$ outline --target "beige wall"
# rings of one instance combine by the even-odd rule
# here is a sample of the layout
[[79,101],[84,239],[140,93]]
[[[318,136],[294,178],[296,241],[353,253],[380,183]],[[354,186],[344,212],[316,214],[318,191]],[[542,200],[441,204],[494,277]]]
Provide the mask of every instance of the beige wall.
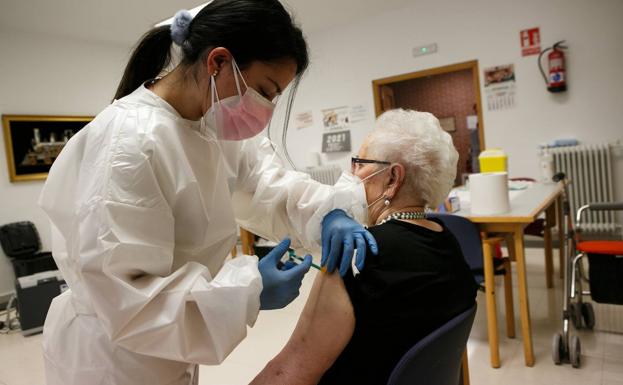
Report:
[[[368,120],[352,126],[353,153],[373,126],[374,112],[371,82],[375,79],[472,60],[479,60],[481,87],[484,98],[482,68],[514,62],[517,81],[516,107],[510,110],[488,111],[484,105],[485,140],[488,147],[501,147],[508,153],[511,175],[538,176],[537,144],[563,137],[574,137],[586,143],[593,143],[623,139],[623,78],[620,73],[620,64],[623,60],[623,50],[617,49],[623,40],[623,2],[616,0],[587,1],[583,0],[533,0],[517,1],[477,0],[466,2],[446,0],[417,0],[408,8],[390,11],[366,20],[310,35],[309,41],[312,52],[312,65],[301,86],[293,112],[309,110],[314,112],[314,127],[298,130],[290,125],[288,145],[296,164],[302,168],[308,164],[308,151],[320,151],[322,125],[320,110],[329,107],[362,104],[368,108]],[[548,94],[536,64],[536,56],[521,57],[519,31],[533,26],[540,26],[543,45],[550,45],[565,38],[568,45],[568,66],[569,92],[559,95]],[[439,49],[436,54],[414,58],[411,53],[412,47],[437,42]],[[346,167],[350,153],[324,157],[325,161],[338,163]],[[623,163],[618,157],[616,170],[623,176]],[[619,197],[623,192],[623,177],[618,180]]]
[[[95,115],[108,104],[113,95],[127,58],[129,47],[88,43],[54,38],[41,35],[26,35],[0,31],[0,114],[86,115]],[[0,224],[24,220],[29,220],[35,223],[40,233],[44,248],[50,250],[49,227],[45,214],[35,205],[43,183],[42,181],[13,183],[9,182],[4,140],[2,135],[0,149]],[[0,296],[14,289],[13,268],[0,250]]]

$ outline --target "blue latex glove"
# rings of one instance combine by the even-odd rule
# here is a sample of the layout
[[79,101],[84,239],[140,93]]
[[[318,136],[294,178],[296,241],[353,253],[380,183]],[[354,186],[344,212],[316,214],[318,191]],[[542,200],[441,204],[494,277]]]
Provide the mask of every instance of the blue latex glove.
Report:
[[260,310],[266,310],[279,309],[285,307],[299,295],[299,291],[304,275],[309,271],[312,261],[312,257],[308,254],[302,263],[293,266],[289,264],[279,268],[280,260],[287,251],[290,244],[290,239],[285,239],[258,262],[258,268],[262,278],[263,288],[260,297]]
[[378,255],[378,246],[372,234],[366,230],[363,226],[348,216],[343,210],[335,209],[329,213],[323,218],[322,225],[322,254],[321,265],[327,267],[328,272],[333,272],[339,264],[339,275],[344,277],[351,266],[351,262],[355,246],[357,250],[355,266],[361,271],[364,265],[366,254],[366,243],[374,254]]
[[291,260],[286,260],[288,261],[278,264],[278,268],[281,270],[285,271],[290,269],[298,265],[298,264]]

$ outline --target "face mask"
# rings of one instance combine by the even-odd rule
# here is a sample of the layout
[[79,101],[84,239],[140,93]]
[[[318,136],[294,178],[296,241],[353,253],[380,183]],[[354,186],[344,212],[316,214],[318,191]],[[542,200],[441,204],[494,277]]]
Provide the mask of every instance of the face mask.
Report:
[[[385,167],[369,175],[363,179],[361,181],[362,184],[367,180],[379,174],[380,173],[385,171],[389,169],[389,167]],[[367,205],[368,209],[378,202],[384,198],[385,198],[385,194],[383,192],[380,196],[371,203]]]
[[[252,88],[248,87],[241,72],[233,59],[232,61],[233,72],[238,94],[224,99],[220,100],[217,92],[214,74],[211,78],[211,95],[212,105],[205,114],[203,120],[215,129],[218,139],[233,141],[237,141],[250,138],[259,134],[268,125],[276,105],[262,96]],[[239,79],[239,75],[247,90],[242,95]]]
[[344,171],[334,186],[340,189],[346,189],[353,190],[355,194],[355,198],[359,201],[366,202],[365,211],[366,222],[367,220],[367,209],[383,198],[384,198],[384,194],[383,194],[373,202],[371,204],[367,204],[367,199],[364,186],[364,182],[369,179],[389,169],[389,166],[381,169],[374,172],[363,179],[360,179],[359,177],[348,171]]

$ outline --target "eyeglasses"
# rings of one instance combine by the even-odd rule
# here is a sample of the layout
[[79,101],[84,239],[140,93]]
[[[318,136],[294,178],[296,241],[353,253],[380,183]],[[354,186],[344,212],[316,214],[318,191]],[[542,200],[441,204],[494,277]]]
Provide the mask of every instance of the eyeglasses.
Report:
[[359,158],[357,157],[352,157],[351,160],[351,172],[353,172],[357,171],[361,164],[380,164],[389,165],[392,163],[391,162],[375,160]]

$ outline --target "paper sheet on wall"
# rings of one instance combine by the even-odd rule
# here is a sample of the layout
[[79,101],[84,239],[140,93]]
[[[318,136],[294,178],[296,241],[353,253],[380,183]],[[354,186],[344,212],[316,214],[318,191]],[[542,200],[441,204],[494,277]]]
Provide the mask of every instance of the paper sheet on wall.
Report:
[[348,106],[337,107],[322,110],[323,120],[323,126],[326,131],[343,130],[348,128],[350,124],[350,118],[349,114],[350,110]]
[[312,126],[313,124],[313,113],[310,109],[310,111],[306,111],[297,113],[295,115],[295,125],[296,129],[301,129]]
[[485,88],[485,92],[487,103],[488,111],[494,111],[514,108],[515,104],[516,82],[513,64],[509,64],[484,69]]
[[440,118],[438,119],[441,127],[444,131],[449,132],[455,132],[456,130],[455,117],[446,117],[444,118]]
[[467,128],[470,130],[476,130],[478,125],[478,116],[476,115],[469,115],[471,116],[467,116]]
[[355,123],[365,121],[368,117],[368,110],[365,105],[355,105],[350,107],[350,121],[351,123]]

